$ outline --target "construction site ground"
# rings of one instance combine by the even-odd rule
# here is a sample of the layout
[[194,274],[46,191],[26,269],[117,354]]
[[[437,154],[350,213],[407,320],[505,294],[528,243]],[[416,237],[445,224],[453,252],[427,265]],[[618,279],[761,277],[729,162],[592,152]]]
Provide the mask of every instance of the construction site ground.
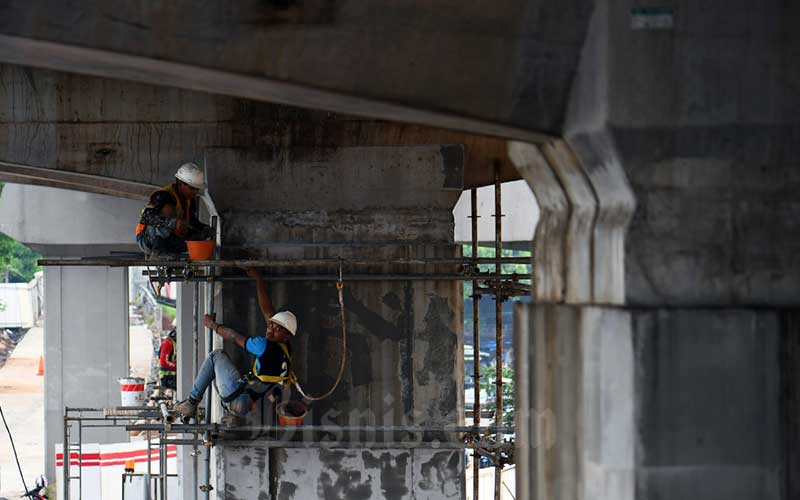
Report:
[[[5,364],[0,369],[0,403],[12,434],[27,485],[31,487],[36,478],[44,472],[44,452],[43,377],[37,375],[40,357],[43,352],[43,327],[34,327],[28,331],[14,349]],[[7,433],[3,427],[0,431],[0,497],[16,498],[23,493],[22,484]],[[146,376],[150,371],[150,364],[153,354],[152,345],[152,332],[143,324],[130,326],[130,358],[131,373],[137,376]]]

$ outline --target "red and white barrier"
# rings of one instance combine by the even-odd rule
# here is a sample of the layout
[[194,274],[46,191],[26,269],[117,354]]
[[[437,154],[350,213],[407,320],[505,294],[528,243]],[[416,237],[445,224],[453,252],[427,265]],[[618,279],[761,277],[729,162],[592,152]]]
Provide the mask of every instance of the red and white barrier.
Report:
[[[78,488],[81,488],[81,495],[84,500],[122,500],[122,478],[126,462],[133,460],[135,473],[148,473],[147,441],[136,441],[131,443],[95,444],[82,444],[82,453],[70,451],[70,476],[74,478],[80,475],[82,480],[70,479],[70,498],[78,498]],[[57,473],[59,477],[58,500],[64,500],[63,487],[64,483],[63,472],[63,444],[56,444],[55,450]],[[177,474],[177,445],[167,445],[167,473]],[[159,471],[159,452],[157,448],[152,448],[150,460],[150,470],[155,476]]]

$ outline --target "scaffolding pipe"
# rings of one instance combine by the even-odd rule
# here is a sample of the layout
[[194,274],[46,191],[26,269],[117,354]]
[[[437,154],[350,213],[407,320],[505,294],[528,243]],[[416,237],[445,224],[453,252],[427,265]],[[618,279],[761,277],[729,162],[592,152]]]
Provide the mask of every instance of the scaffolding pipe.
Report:
[[[427,442],[419,443],[389,442],[346,442],[342,443],[291,441],[271,441],[259,440],[259,446],[267,448],[312,448],[335,449],[343,448],[356,449],[447,449],[451,450],[458,449],[513,449],[515,445],[511,443],[477,442],[469,443],[456,442],[450,443],[441,443]],[[253,440],[238,440],[225,441],[228,446],[253,446]]]
[[[472,280],[473,329],[474,400],[473,409],[473,425],[478,428],[480,424],[480,340],[479,311],[479,305],[481,297],[479,290],[479,284],[478,280]],[[471,192],[472,259],[473,265],[477,267],[478,261],[478,210],[477,189],[472,187]],[[480,459],[478,450],[476,448],[473,453],[473,500],[478,500],[479,496],[479,463]]]
[[69,449],[69,422],[68,415],[69,409],[65,407],[64,426],[64,434],[62,446],[62,466],[63,474],[64,494],[63,496],[64,500],[69,500],[70,496],[70,466],[71,459]]
[[[330,265],[357,266],[386,265],[400,265],[481,264],[496,264],[496,259],[490,257],[473,259],[461,257],[441,258],[431,258],[369,259],[342,257],[327,258],[273,259],[249,260],[245,259],[225,260],[198,260],[194,261],[180,260],[170,260],[158,261],[143,259],[124,259],[109,257],[86,257],[82,258],[47,258],[38,260],[37,264],[44,267],[55,266],[89,267],[94,266],[121,267],[138,267],[151,266],[180,268],[189,266],[196,267],[236,268],[249,267],[271,268],[276,267],[305,267]],[[510,264],[522,264],[531,265],[531,259],[527,257],[505,257],[502,262]]]
[[[531,279],[523,275],[513,274],[479,273],[464,273],[462,274],[356,274],[343,276],[345,281],[467,281],[478,280],[484,282],[507,280],[517,281]],[[252,279],[246,276],[192,276],[176,275],[160,276],[157,271],[143,271],[143,275],[149,277],[151,282],[159,283],[176,281],[189,282],[207,282],[216,281],[227,282],[248,281]],[[339,281],[339,274],[274,274],[267,276],[273,281]]]
[[[284,431],[294,433],[315,432],[375,432],[444,433],[489,433],[493,434],[500,433],[514,433],[514,427],[504,427],[486,426],[482,427],[464,426],[405,426],[401,425],[389,426],[373,426],[369,425],[357,426],[315,425],[305,425],[288,427],[277,425],[264,425],[262,426],[240,426],[230,429],[239,432],[263,432]],[[216,432],[226,430],[217,424],[173,424],[168,432],[177,433],[185,433],[209,431]],[[150,424],[130,424],[124,426],[127,431],[160,431],[165,429],[164,424],[148,423]]]
[[[193,306],[192,335],[193,339],[192,350],[192,381],[196,380],[199,368],[198,358],[199,356],[199,339],[201,328],[199,318],[200,284],[195,282],[193,293]],[[192,460],[192,473],[194,480],[194,484],[192,490],[192,500],[198,500],[198,481],[199,475],[198,452],[197,445],[194,445],[191,452]]]
[[[495,298],[496,310],[496,379],[495,383],[496,399],[495,425],[499,427],[502,421],[503,405],[502,362],[502,311],[503,297],[498,294]],[[495,252],[496,264],[495,273],[502,274],[502,222],[501,185],[499,168],[495,165],[495,183],[494,187],[495,201]],[[501,481],[502,465],[499,459],[495,461],[494,499],[500,500],[501,492]],[[496,442],[500,443],[502,436],[499,432],[496,436]]]
[[[205,456],[204,486],[203,490],[205,500],[210,500],[211,480],[211,449],[207,446]],[[207,305],[206,312],[209,314],[215,314],[215,283],[214,278],[217,271],[213,267],[209,269],[211,277],[210,284],[207,291]],[[206,394],[205,403],[205,425],[211,424],[212,402],[212,391],[209,389]],[[213,349],[213,333],[210,329],[206,329],[206,356],[210,356]],[[218,245],[220,242],[219,220],[218,216],[211,216],[211,225],[216,235]],[[206,441],[210,441],[210,432],[207,430],[204,436]]]
[[160,436],[159,451],[159,462],[160,500],[167,500],[167,456],[166,435],[166,431],[162,431]]

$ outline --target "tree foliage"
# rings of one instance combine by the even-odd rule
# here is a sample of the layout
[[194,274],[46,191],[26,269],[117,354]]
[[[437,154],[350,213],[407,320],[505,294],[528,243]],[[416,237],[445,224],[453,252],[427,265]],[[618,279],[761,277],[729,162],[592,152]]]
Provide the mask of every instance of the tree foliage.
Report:
[[[503,406],[502,425],[509,427],[514,426],[515,399],[514,398],[515,391],[514,382],[514,369],[505,365],[502,372],[503,384],[502,390],[503,394]],[[483,405],[485,409],[496,410],[496,365],[484,365],[481,370],[481,387],[485,392],[487,396],[487,400]]]
[[12,239],[4,234],[0,233],[0,280],[7,282],[27,282],[34,278],[34,274],[41,269],[36,262],[41,256],[24,245]]
[[[0,233],[0,281],[5,282],[27,282],[34,278],[34,274],[41,269],[36,262],[41,256],[24,245],[9,237],[4,234]],[[0,182],[0,196],[2,194],[4,183]],[[4,307],[1,303],[0,307]]]

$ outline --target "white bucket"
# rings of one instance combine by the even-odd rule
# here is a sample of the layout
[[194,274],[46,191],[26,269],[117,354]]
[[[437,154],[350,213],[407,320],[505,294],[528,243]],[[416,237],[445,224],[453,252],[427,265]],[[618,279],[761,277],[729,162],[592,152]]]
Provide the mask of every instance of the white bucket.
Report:
[[145,379],[138,377],[130,377],[126,378],[120,378],[119,380],[121,392],[121,406],[142,406],[144,403],[144,399]]

